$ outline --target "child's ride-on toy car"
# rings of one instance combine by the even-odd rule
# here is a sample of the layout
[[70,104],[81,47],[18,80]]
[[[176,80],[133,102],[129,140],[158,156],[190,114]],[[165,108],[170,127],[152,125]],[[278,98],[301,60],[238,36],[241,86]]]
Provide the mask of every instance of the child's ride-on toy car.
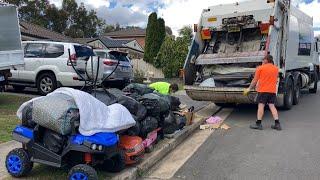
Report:
[[125,166],[125,160],[124,153],[117,148],[119,139],[115,133],[99,133],[92,136],[84,136],[77,133],[73,133],[67,136],[63,136],[46,128],[36,125],[32,128],[24,126],[17,126],[13,132],[13,139],[23,144],[22,148],[14,149],[7,155],[6,162],[6,167],[10,175],[14,177],[21,177],[26,175],[31,171],[34,162],[59,168],[68,166],[72,166],[71,170],[69,171],[68,178],[73,180],[84,179],[98,179],[97,173],[93,167],[97,165],[102,165],[107,168],[108,171],[115,172],[121,171]]

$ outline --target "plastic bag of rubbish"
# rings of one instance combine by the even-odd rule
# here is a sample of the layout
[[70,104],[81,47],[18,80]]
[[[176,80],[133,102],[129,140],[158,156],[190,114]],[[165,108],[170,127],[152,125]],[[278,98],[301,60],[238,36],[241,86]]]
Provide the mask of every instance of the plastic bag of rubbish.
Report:
[[182,116],[178,114],[175,114],[175,118],[178,129],[182,130],[186,125],[186,122],[187,120],[185,116]]
[[140,122],[141,121],[147,116],[147,111],[146,107],[139,103],[138,105],[138,109],[136,114],[137,120],[138,121]]
[[163,133],[166,134],[173,134],[177,129],[178,131],[178,127],[176,121],[175,116],[171,111],[165,118],[163,124]]
[[149,116],[147,117],[142,121],[141,122],[140,127],[141,125],[141,129],[140,133],[141,137],[146,138],[148,134],[149,133],[158,128],[158,119]]
[[111,89],[107,89],[104,91],[108,92],[117,98],[117,99],[124,95],[125,95],[124,92],[119,89],[115,88],[109,88]]
[[173,111],[177,111],[178,110],[180,105],[181,105],[181,102],[179,98],[178,97],[170,96],[169,95],[170,99],[170,104],[172,112]]
[[150,116],[155,117],[159,117],[160,115],[160,108],[159,101],[155,99],[150,99],[146,98],[141,100],[142,105],[147,109],[147,115]]
[[202,87],[216,87],[215,81],[214,78],[211,78],[207,79],[200,84],[199,86]]
[[170,109],[170,106],[167,100],[163,97],[154,93],[151,93],[143,95],[143,97],[142,101],[146,100],[146,99],[150,100],[154,100],[158,101],[160,109],[160,113],[163,114],[167,114]]
[[113,104],[117,102],[117,97],[112,94],[108,91],[102,90],[96,90],[98,91],[94,91],[90,94],[93,96],[97,99],[103,103],[108,106]]
[[137,121],[135,125],[135,126],[132,127],[127,130],[126,134],[130,136],[139,136],[140,135],[141,127],[140,123]]
[[45,147],[51,151],[58,154],[62,151],[66,141],[67,141],[67,138],[64,136],[48,129],[45,129],[45,131],[43,137],[43,141],[44,147]]
[[151,92],[155,91],[147,86],[148,85],[143,84],[134,83],[130,84],[123,89],[123,92],[132,93],[136,93],[140,95],[148,94],[149,93],[153,93]]
[[118,98],[118,103],[122,105],[128,109],[131,114],[136,115],[137,115],[138,110],[139,106],[139,102],[138,102],[134,99],[130,97],[126,96],[120,96],[122,97]]

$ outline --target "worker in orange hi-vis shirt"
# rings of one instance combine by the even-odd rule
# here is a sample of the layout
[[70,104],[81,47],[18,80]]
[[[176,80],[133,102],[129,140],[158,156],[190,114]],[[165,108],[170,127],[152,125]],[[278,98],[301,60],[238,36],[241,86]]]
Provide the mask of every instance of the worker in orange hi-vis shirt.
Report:
[[257,86],[256,89],[258,93],[257,102],[258,100],[258,106],[257,119],[256,123],[250,126],[251,129],[254,129],[263,130],[262,124],[261,124],[264,113],[264,109],[266,105],[268,105],[272,113],[273,117],[275,121],[275,124],[270,127],[273,129],[278,130],[282,130],[279,120],[278,112],[275,106],[276,101],[277,85],[279,71],[278,67],[274,65],[273,57],[270,55],[266,55],[263,61],[263,64],[256,69],[255,77],[254,78],[251,83],[249,88],[244,91],[244,94],[247,95],[251,89]]

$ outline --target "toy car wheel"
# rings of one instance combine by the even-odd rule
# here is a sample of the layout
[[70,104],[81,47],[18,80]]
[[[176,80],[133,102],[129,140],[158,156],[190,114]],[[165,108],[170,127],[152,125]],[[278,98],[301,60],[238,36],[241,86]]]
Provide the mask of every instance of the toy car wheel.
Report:
[[71,180],[98,180],[98,176],[97,173],[95,169],[88,165],[82,164],[78,165],[77,165],[72,168],[71,169],[68,174],[68,179]]
[[150,146],[145,148],[145,152],[147,153],[151,153],[154,149],[154,145],[150,145]]
[[26,175],[32,170],[33,166],[33,162],[30,161],[30,158],[28,154],[24,149],[20,148],[10,151],[6,158],[6,166],[8,173],[14,177],[22,177]]
[[107,171],[112,172],[118,172],[122,171],[125,167],[126,163],[125,162],[125,156],[124,152],[120,151],[122,152],[120,152],[112,157],[111,158],[107,166]]

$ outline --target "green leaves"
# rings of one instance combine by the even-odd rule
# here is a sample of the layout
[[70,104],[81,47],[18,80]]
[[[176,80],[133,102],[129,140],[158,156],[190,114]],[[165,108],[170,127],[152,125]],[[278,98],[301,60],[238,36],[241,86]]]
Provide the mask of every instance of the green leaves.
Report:
[[146,33],[146,43],[145,47],[144,60],[156,66],[157,67],[159,63],[157,62],[156,62],[155,58],[157,55],[164,40],[166,35],[165,22],[162,18],[159,18],[158,20],[157,14],[154,12],[149,15],[147,28]]

